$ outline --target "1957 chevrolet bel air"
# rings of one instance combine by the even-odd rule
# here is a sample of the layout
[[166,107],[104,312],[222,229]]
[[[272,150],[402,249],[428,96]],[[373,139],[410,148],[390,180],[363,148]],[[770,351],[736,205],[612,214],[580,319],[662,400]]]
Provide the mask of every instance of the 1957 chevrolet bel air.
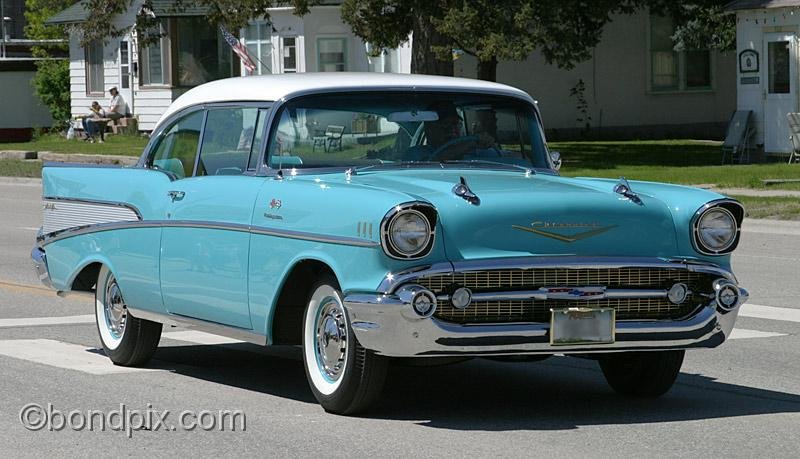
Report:
[[477,357],[535,360],[559,353],[597,359],[612,389],[631,396],[660,396],[673,385],[687,349],[719,346],[731,333],[739,308],[748,296],[730,270],[730,254],[738,244],[744,210],[738,202],[707,191],[666,184],[559,176],[560,157],[547,148],[537,107],[529,95],[509,86],[473,80],[425,76],[376,74],[307,74],[226,79],[196,87],[177,99],[162,117],[137,165],[129,168],[49,164],[43,170],[43,225],[32,253],[41,279],[56,290],[95,292],[98,336],[108,357],[117,365],[142,365],[156,352],[163,324],[178,324],[263,345],[301,345],[310,388],[326,411],[348,414],[364,410],[380,393],[390,358]]

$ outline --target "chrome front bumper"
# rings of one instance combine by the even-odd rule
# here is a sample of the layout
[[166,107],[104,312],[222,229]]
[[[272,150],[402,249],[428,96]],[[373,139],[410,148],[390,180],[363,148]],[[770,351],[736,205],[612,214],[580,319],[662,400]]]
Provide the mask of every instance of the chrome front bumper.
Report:
[[36,273],[41,282],[47,287],[52,288],[52,283],[49,274],[45,251],[37,245],[31,250],[31,255]]
[[[442,273],[447,267],[435,266],[409,274],[392,276],[391,286],[385,292],[371,293],[350,293],[345,296],[344,301],[355,335],[361,345],[382,355],[400,357],[533,354],[581,353],[700,348],[717,347],[730,335],[740,308],[749,296],[744,288],[739,287],[740,296],[735,306],[723,310],[713,298],[689,317],[679,320],[616,321],[615,342],[610,344],[550,345],[550,323],[456,324],[442,321],[432,317],[424,318],[415,312],[407,298],[397,289],[430,272]],[[735,277],[728,271],[713,265],[699,264],[682,260],[664,260],[653,263],[673,267],[680,262],[687,269],[710,270],[736,285]],[[458,271],[460,266],[452,265],[451,270]],[[389,285],[386,281],[381,287]]]

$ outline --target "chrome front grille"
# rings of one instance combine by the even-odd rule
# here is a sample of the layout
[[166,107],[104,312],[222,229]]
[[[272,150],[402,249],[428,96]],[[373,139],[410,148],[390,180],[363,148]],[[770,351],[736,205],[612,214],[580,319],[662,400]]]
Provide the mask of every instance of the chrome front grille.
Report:
[[490,289],[517,289],[544,286],[588,286],[592,285],[609,287],[617,286],[640,287],[670,285],[677,282],[682,282],[688,285],[703,278],[704,274],[681,269],[641,268],[609,268],[595,269],[585,268],[579,269],[548,268],[544,269],[518,269],[466,272],[432,276],[418,279],[417,283],[435,292],[441,291],[455,284],[475,290]]
[[440,295],[445,295],[457,287],[466,287],[474,292],[509,292],[547,287],[570,287],[603,286],[609,288],[643,289],[647,288],[666,289],[676,283],[685,283],[695,293],[680,305],[673,304],[665,298],[619,298],[581,301],[577,300],[508,300],[474,301],[465,309],[454,308],[447,299],[440,300],[435,317],[446,322],[464,323],[549,322],[551,308],[580,307],[615,307],[617,320],[644,320],[677,319],[687,316],[706,301],[699,293],[710,291],[714,276],[684,269],[650,268],[534,268],[523,269],[492,270],[435,275],[419,278],[414,282]]

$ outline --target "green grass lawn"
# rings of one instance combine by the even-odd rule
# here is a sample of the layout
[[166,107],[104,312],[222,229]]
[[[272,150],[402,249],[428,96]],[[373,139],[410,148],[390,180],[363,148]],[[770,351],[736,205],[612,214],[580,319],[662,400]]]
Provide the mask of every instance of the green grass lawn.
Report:
[[41,169],[42,163],[38,161],[30,161],[18,160],[0,159],[0,176],[23,177],[41,177]]
[[[721,187],[765,188],[760,179],[800,179],[800,167],[783,163],[721,166],[721,148],[718,142],[683,140],[666,140],[662,141],[599,142],[554,142],[549,145],[552,150],[561,151],[563,163],[561,174],[565,176],[588,176],[612,178],[623,176],[629,179],[665,182],[690,185],[711,184]],[[770,185],[769,189],[800,189],[800,182]]]
[[118,135],[107,135],[105,143],[90,143],[76,139],[70,140],[55,134],[45,134],[29,142],[15,143],[0,143],[0,150],[46,151],[60,153],[74,153],[140,156],[149,139],[142,136]]
[[754,218],[764,218],[790,220],[800,220],[800,199],[791,197],[761,197],[739,196],[731,196],[740,201],[745,206],[747,217]]

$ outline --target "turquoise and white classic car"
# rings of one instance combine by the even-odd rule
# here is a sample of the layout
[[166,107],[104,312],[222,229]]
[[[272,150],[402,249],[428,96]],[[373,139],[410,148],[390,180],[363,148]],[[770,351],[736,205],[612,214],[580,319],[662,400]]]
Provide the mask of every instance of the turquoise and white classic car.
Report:
[[301,345],[310,389],[326,411],[345,414],[360,412],[379,396],[391,358],[427,359],[431,363],[473,356],[532,361],[560,353],[596,359],[611,387],[621,394],[654,397],[667,392],[677,377],[686,349],[717,347],[731,334],[738,311],[748,296],[730,270],[730,254],[738,244],[744,211],[740,203],[709,191],[657,183],[559,176],[560,156],[548,150],[537,106],[527,93],[508,86],[475,80],[413,75],[367,74],[305,74],[226,79],[198,86],[177,99],[163,116],[135,168],[48,164],[43,168],[43,225],[32,253],[40,278],[56,290],[94,292],[99,338],[108,357],[117,365],[144,365],[157,349],[163,324],[186,326],[262,345]]

